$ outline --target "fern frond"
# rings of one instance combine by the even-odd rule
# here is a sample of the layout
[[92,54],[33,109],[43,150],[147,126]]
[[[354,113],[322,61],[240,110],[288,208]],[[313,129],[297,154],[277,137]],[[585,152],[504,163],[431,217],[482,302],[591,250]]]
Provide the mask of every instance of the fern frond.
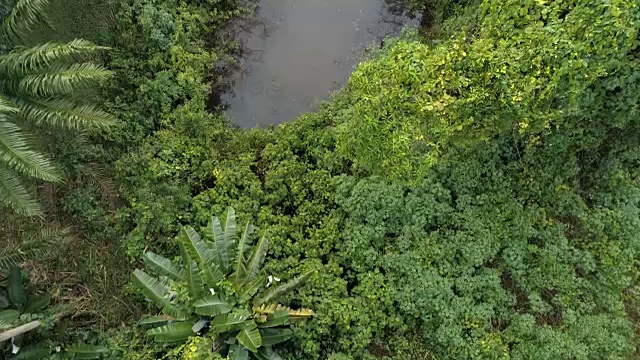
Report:
[[19,0],[16,4],[9,15],[5,18],[0,26],[0,37],[7,41],[15,44],[26,41],[29,35],[36,25],[44,21],[48,21],[45,10],[50,0]]
[[40,72],[44,72],[56,64],[76,62],[82,58],[92,54],[99,50],[103,50],[108,48],[98,46],[84,39],[76,39],[66,43],[55,43],[49,42],[29,47],[18,47],[9,53],[0,56],[0,72],[5,78],[14,79],[19,79],[27,75]]
[[115,119],[109,114],[92,105],[86,104],[80,104],[71,100],[63,98],[37,99],[29,98],[11,98],[21,110],[20,116],[25,120],[38,125],[44,124],[59,127],[64,127],[72,129],[88,128],[107,128],[115,123]]
[[42,211],[40,205],[30,193],[24,185],[22,179],[16,175],[13,171],[7,168],[0,167],[0,204],[11,207],[16,213],[27,216],[42,216]]
[[111,76],[112,72],[99,65],[89,62],[76,64],[66,65],[61,65],[49,68],[43,73],[27,75],[20,78],[17,88],[18,94],[39,97],[49,97],[76,93],[81,88],[86,88],[95,85],[96,81],[104,80]]
[[61,179],[56,170],[49,160],[39,153],[30,149],[27,139],[22,136],[20,128],[16,125],[8,121],[4,114],[0,114],[0,166],[4,167],[29,176],[43,180],[50,181],[60,181]]

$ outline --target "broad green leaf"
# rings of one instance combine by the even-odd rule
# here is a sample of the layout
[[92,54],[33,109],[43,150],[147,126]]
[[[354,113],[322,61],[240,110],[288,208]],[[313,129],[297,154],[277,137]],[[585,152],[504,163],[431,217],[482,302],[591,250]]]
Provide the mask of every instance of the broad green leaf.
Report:
[[309,271],[286,283],[276,286],[272,288],[262,297],[256,300],[254,304],[264,304],[269,302],[276,297],[293,289],[310,277],[313,271]]
[[259,330],[262,340],[262,346],[272,346],[286,341],[290,339],[293,335],[292,330],[287,328],[273,328],[269,329],[261,329]]
[[220,333],[230,331],[235,329],[239,329],[250,316],[248,312],[240,314],[236,313],[230,313],[222,315],[216,316],[210,323],[210,328],[213,332]]
[[230,254],[227,246],[224,241],[224,233],[221,226],[220,221],[217,217],[211,217],[205,230],[205,236],[209,241],[208,243],[214,254],[214,263],[218,265],[221,270],[226,273],[230,268]]
[[148,299],[154,302],[166,314],[178,319],[182,319],[186,318],[186,314],[180,309],[170,303],[169,294],[169,289],[163,284],[155,278],[150,276],[143,271],[138,269],[136,269],[132,275],[132,279],[134,283]]
[[162,316],[151,316],[146,318],[145,318],[138,322],[138,325],[145,327],[156,327],[167,324],[170,319]]
[[170,260],[160,255],[156,254],[152,252],[145,252],[143,256],[143,260],[148,267],[160,275],[164,275],[176,281],[180,281],[184,280],[185,275],[185,271]]
[[249,352],[247,348],[239,344],[234,344],[229,348],[229,352],[227,358],[227,360],[248,360],[249,356]]
[[246,266],[249,281],[255,279],[258,275],[263,264],[268,250],[268,238],[265,232],[261,238],[254,248],[253,254],[251,256]]
[[13,267],[9,273],[7,290],[9,299],[12,304],[18,308],[22,308],[26,300],[22,276],[20,269],[17,267]]
[[224,243],[227,250],[227,254],[229,265],[232,261],[233,255],[238,238],[238,231],[236,221],[236,215],[235,210],[232,206],[227,209],[226,219],[224,225]]
[[36,313],[41,311],[45,309],[49,306],[51,299],[49,295],[35,296],[35,295],[28,298],[24,308],[24,313]]
[[223,279],[223,274],[221,273],[220,268],[216,265],[215,254],[192,227],[188,226],[184,226],[180,231],[179,235],[179,239],[183,244],[190,258],[197,263],[199,268],[203,275],[206,285],[210,287],[215,287],[218,282]]
[[240,331],[236,337],[239,343],[243,345],[252,352],[255,353],[262,344],[262,341],[260,333],[256,326],[255,322],[252,321],[250,324],[245,325]]
[[236,257],[233,268],[233,272],[230,279],[236,288],[240,288],[245,282],[247,278],[247,270],[245,265],[246,261],[244,255],[248,246],[249,242],[249,238],[253,230],[253,225],[248,222],[242,236],[238,242],[236,254]]
[[256,359],[261,360],[282,360],[282,358],[279,354],[274,351],[272,347],[263,345],[254,356]]
[[291,323],[291,318],[288,311],[285,309],[281,309],[279,310],[275,310],[274,313],[268,316],[265,322],[258,323],[258,327],[263,328],[267,328],[288,325]]
[[243,287],[237,294],[239,303],[244,303],[251,299],[257,292],[266,283],[266,279],[263,277],[258,277],[251,281],[246,283]]
[[192,326],[192,330],[195,334],[196,333],[200,332],[203,328],[209,324],[209,320],[207,319],[200,319]]
[[42,346],[33,347],[21,348],[18,354],[7,359],[14,360],[40,360],[45,358],[52,353],[49,347]]
[[83,344],[75,344],[66,347],[65,352],[69,354],[73,354],[75,359],[97,359],[109,353],[109,348],[105,346],[99,346]]
[[14,321],[19,318],[20,313],[19,311],[11,309],[7,309],[7,310],[0,311],[0,322],[1,322],[9,323]]
[[195,261],[191,261],[190,265],[187,267],[186,276],[187,284],[190,295],[195,299],[201,298],[206,294],[205,289],[205,283],[201,273]]
[[195,313],[199,315],[208,316],[215,316],[225,314],[231,311],[231,305],[226,302],[225,300],[221,299],[217,296],[208,296],[204,298],[197,301],[193,304],[195,308]]
[[148,330],[146,335],[153,337],[155,341],[162,342],[172,343],[186,340],[190,336],[194,334],[192,330],[194,323],[191,321],[184,321],[182,322],[176,322],[172,323]]

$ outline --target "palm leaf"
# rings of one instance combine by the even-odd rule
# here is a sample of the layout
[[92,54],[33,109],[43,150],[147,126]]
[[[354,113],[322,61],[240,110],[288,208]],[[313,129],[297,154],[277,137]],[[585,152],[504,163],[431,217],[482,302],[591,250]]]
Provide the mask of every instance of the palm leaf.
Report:
[[13,210],[19,214],[29,216],[42,216],[42,211],[39,204],[29,192],[24,185],[22,179],[18,177],[10,170],[1,166],[0,167],[0,205],[5,205],[10,206]]
[[47,21],[45,10],[50,0],[18,0],[11,13],[5,18],[0,26],[0,37],[4,38],[5,40],[15,44],[27,40],[30,33],[34,27],[44,21]]
[[109,348],[105,346],[90,345],[84,344],[74,344],[66,347],[64,351],[68,354],[73,354],[75,359],[98,359],[105,355],[109,353]]
[[248,222],[242,236],[238,242],[237,246],[235,263],[233,267],[233,272],[230,278],[236,288],[240,288],[245,283],[247,276],[247,270],[245,265],[246,261],[244,257],[244,254],[248,246],[250,234],[253,232],[253,225]]
[[213,296],[208,296],[195,302],[193,305],[195,308],[195,313],[199,315],[208,316],[216,316],[228,313],[231,311],[231,304],[227,303],[226,300],[220,298],[220,297],[211,295]]
[[14,114],[19,112],[19,110],[15,105],[15,104],[8,99],[2,94],[0,92],[0,113],[9,114]]
[[176,322],[161,326],[147,331],[147,335],[153,337],[155,341],[162,342],[173,343],[183,341],[187,339],[194,334],[192,330],[193,325],[193,321],[184,321],[182,322]]
[[90,62],[67,65],[69,64],[59,65],[55,67],[51,67],[45,72],[38,74],[32,74],[21,77],[15,84],[5,79],[8,87],[16,90],[21,97],[25,95],[33,97],[43,97],[43,98],[76,93],[79,88],[88,87],[93,85],[98,81],[104,80],[111,76],[112,72],[100,66]]
[[19,243],[14,245],[8,244],[4,249],[0,249],[0,277],[7,272],[13,267],[17,267],[27,260],[37,258],[41,259],[50,252],[51,246],[60,246],[70,241],[70,229],[66,228],[47,227],[35,232],[27,232],[24,240]]
[[10,122],[5,118],[3,119],[4,114],[0,113],[0,166],[12,169],[20,173],[36,178],[48,181],[60,181],[60,177],[50,161],[38,152],[31,150],[28,142],[26,138],[22,136],[20,128],[16,125]]
[[66,43],[53,43],[49,42],[29,47],[18,47],[8,54],[0,55],[0,73],[4,74],[5,78],[14,79],[18,79],[29,74],[45,71],[50,67],[58,63],[67,63],[72,62],[106,48],[98,46],[86,40],[80,39],[76,39]]
[[40,125],[45,124],[60,127],[64,127],[77,130],[83,127],[98,128],[106,128],[114,124],[115,120],[112,116],[93,105],[80,103],[63,97],[40,99],[25,97],[12,97],[11,99],[21,110],[20,115],[25,121]]
[[227,360],[248,360],[249,356],[249,352],[247,348],[239,344],[234,344],[229,348],[229,352],[227,358]]
[[265,295],[260,298],[256,300],[255,304],[264,304],[269,302],[273,299],[293,289],[298,286],[303,282],[310,277],[313,271],[309,271],[288,282],[274,287],[269,290]]
[[291,329],[282,328],[280,329],[260,329],[259,332],[261,336],[263,346],[271,346],[287,341],[294,335]]
[[258,348],[262,345],[262,341],[261,337],[260,332],[257,328],[255,322],[251,322],[248,324],[246,324],[244,328],[240,330],[240,331],[236,337],[238,342],[254,353],[257,352]]
[[145,252],[143,256],[143,260],[147,266],[153,270],[160,275],[164,275],[176,281],[181,281],[185,279],[185,271],[170,260],[160,255],[156,254],[152,252]]
[[248,280],[252,280],[256,278],[264,262],[268,249],[268,239],[265,232],[254,248],[253,254],[251,256],[248,262],[246,267],[248,274]]

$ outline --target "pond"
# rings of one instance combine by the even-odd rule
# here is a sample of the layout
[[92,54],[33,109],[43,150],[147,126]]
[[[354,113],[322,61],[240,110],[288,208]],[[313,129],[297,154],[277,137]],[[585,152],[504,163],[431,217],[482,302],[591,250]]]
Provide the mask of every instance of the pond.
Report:
[[406,19],[389,14],[383,0],[260,0],[257,22],[244,31],[244,39],[247,50],[241,62],[242,68],[236,76],[233,91],[223,96],[223,102],[227,104],[227,113],[240,127],[251,127],[278,124],[295,118],[303,113],[312,111],[319,102],[328,98],[332,92],[342,87],[355,66],[363,56],[368,46],[378,46],[385,37],[399,33]]

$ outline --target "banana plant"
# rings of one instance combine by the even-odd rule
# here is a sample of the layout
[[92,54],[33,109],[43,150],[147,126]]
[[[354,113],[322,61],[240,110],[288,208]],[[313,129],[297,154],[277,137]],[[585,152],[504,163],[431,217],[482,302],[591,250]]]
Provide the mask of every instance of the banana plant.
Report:
[[146,298],[155,303],[162,314],[141,319],[140,325],[151,328],[146,333],[157,341],[167,343],[180,343],[197,334],[215,336],[217,350],[230,359],[239,360],[252,358],[261,359],[279,359],[272,346],[289,340],[293,334],[290,326],[293,322],[309,318],[314,315],[311,309],[293,309],[271,302],[279,296],[299,285],[313,273],[307,272],[288,282],[260,291],[272,284],[273,276],[266,277],[261,270],[268,250],[268,237],[264,233],[253,247],[249,244],[254,228],[249,221],[240,236],[237,228],[235,210],[229,207],[224,223],[217,217],[211,217],[202,237],[190,226],[183,226],[178,235],[181,264],[152,252],[144,253],[143,258],[146,268],[158,276],[152,276],[140,269],[135,270],[132,277],[134,283]]

